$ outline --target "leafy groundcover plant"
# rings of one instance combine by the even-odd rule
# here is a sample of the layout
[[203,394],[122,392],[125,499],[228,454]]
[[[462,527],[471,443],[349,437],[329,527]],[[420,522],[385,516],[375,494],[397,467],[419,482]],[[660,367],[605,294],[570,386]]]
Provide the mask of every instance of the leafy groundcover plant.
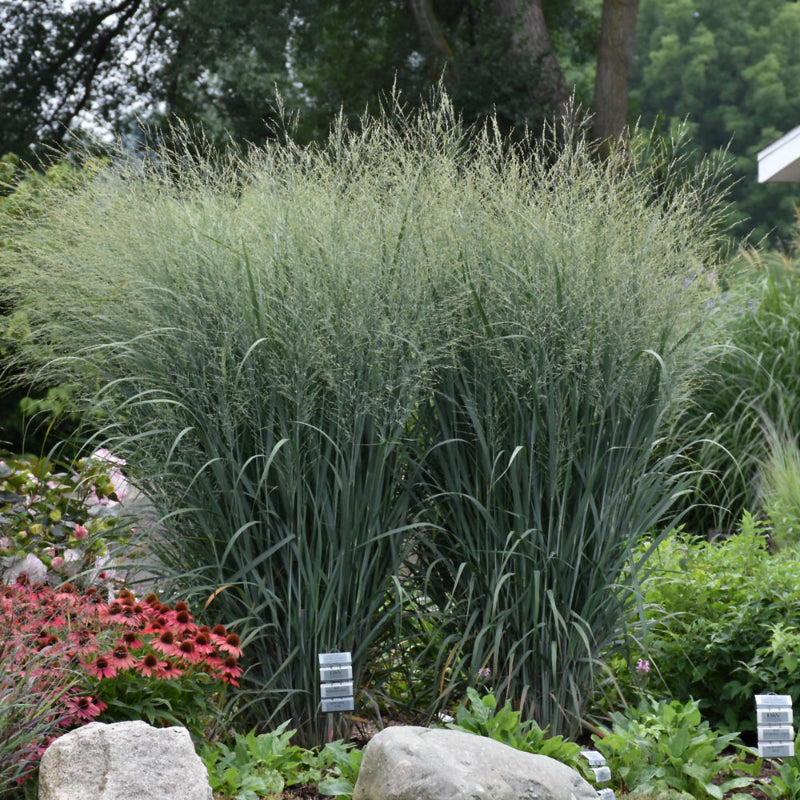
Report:
[[310,750],[289,743],[296,731],[288,730],[288,720],[273,731],[258,735],[253,731],[246,734],[236,734],[231,747],[223,743],[206,743],[199,752],[208,770],[212,789],[228,798],[239,800],[256,800],[260,797],[280,794],[285,787],[308,783],[316,785],[320,794],[334,796],[339,800],[352,796],[361,761],[362,751],[341,740],[327,743],[324,747]]
[[746,763],[742,757],[745,753],[726,752],[737,743],[738,733],[721,734],[711,729],[707,721],[702,720],[697,702],[657,701],[650,697],[644,697],[637,708],[611,714],[612,728],[592,737],[598,750],[605,756],[613,777],[626,792],[635,791],[637,797],[656,796],[665,789],[682,794],[686,798],[710,798],[721,800],[724,794],[749,787],[760,772],[761,762]]
[[464,731],[488,737],[521,751],[548,756],[564,763],[580,773],[590,780],[594,778],[585,759],[581,755],[581,747],[577,743],[567,740],[561,735],[551,736],[533,720],[520,721],[520,712],[512,710],[509,700],[498,710],[496,697],[490,692],[481,696],[476,689],[468,687],[466,701],[458,706],[454,723],[448,723],[447,728]]

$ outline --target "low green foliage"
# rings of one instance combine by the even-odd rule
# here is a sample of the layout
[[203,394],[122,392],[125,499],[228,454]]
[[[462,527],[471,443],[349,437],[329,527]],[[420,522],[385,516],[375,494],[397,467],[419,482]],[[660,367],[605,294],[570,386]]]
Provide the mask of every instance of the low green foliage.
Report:
[[364,751],[338,740],[327,744],[320,751],[319,758],[321,765],[329,769],[329,774],[320,782],[318,787],[321,794],[335,797],[335,800],[344,800],[351,797],[357,780],[361,765]]
[[467,700],[458,706],[456,713],[456,722],[447,724],[448,728],[469,732],[490,738],[519,750],[548,756],[564,763],[581,773],[588,779],[594,778],[587,763],[581,755],[581,748],[577,743],[566,740],[562,735],[548,736],[548,729],[542,729],[535,720],[520,721],[520,712],[512,710],[510,701],[506,701],[503,707],[498,709],[495,694],[487,693],[482,698],[476,689],[469,687],[467,691]]
[[794,669],[800,657],[800,613],[797,606],[797,588],[800,584],[800,563],[791,550],[769,551],[764,525],[745,513],[739,533],[714,544],[675,532],[658,547],[651,563],[656,568],[644,586],[650,628],[647,641],[653,669],[649,676],[651,688],[683,701],[695,698],[711,724],[726,730],[755,731],[754,694],[770,691],[800,697],[800,678]]
[[290,743],[295,730],[287,730],[290,722],[286,721],[273,731],[257,735],[252,731],[246,734],[236,734],[233,746],[229,747],[223,743],[203,745],[200,755],[207,768],[212,789],[237,800],[255,800],[261,796],[281,793],[285,785],[320,781],[321,773],[317,759],[311,752]]
[[614,780],[626,791],[634,790],[641,794],[666,790],[686,793],[695,798],[708,797],[721,800],[725,793],[750,786],[754,779],[747,775],[733,776],[733,770],[747,771],[749,775],[758,775],[761,763],[746,764],[734,753],[723,754],[737,742],[737,733],[721,734],[711,729],[707,721],[703,720],[696,701],[683,704],[677,701],[658,701],[646,696],[637,708],[611,714],[612,729],[603,728],[603,735],[594,735],[593,740],[598,750],[605,756]]
[[212,790],[234,800],[256,800],[262,796],[280,794],[286,786],[308,783],[317,784],[321,794],[344,798],[351,797],[361,762],[362,751],[339,740],[327,744],[320,750],[308,750],[289,743],[297,731],[288,729],[289,722],[285,721],[273,731],[257,735],[254,731],[244,734],[236,734],[231,748],[223,743],[204,743],[200,755],[208,771]]
[[795,740],[795,757],[781,759],[777,764],[777,774],[773,774],[770,781],[761,783],[761,788],[771,800],[798,800],[800,796],[800,732]]

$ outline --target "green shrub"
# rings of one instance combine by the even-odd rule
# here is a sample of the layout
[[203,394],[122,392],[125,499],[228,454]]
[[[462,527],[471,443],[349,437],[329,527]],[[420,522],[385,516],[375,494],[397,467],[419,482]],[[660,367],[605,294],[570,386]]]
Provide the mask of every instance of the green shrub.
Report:
[[65,465],[45,459],[26,458],[5,454],[0,448],[0,579],[13,584],[13,577],[27,564],[26,572],[33,581],[56,585],[68,581],[81,586],[94,583],[110,587],[121,577],[115,573],[132,533],[132,521],[122,517],[119,501],[125,497],[129,486],[120,470],[121,462],[101,448],[90,456]]
[[652,560],[658,565],[644,586],[650,626],[648,644],[654,681],[660,676],[667,695],[683,702],[696,698],[703,713],[714,726],[727,730],[755,731],[754,694],[773,692],[800,697],[800,680],[795,669],[800,651],[800,613],[796,602],[800,579],[800,565],[793,550],[783,550],[771,555],[764,532],[764,525],[745,515],[740,533],[713,543],[676,533],[660,544]]
[[[46,216],[15,232],[16,291],[27,296],[36,336],[55,351],[51,372],[82,387],[88,413],[103,420],[109,447],[124,457],[165,517],[156,555],[221,615],[248,623],[252,725],[291,719],[303,744],[322,741],[316,652],[350,650],[359,703],[381,692],[364,681],[370,666],[403,650],[408,634],[391,617],[407,610],[406,596],[424,597],[442,637],[414,643],[415,676],[431,687],[430,713],[458,696],[480,667],[491,666],[497,696],[558,733],[579,727],[601,653],[617,635],[630,598],[618,581],[638,539],[667,515],[683,480],[677,452],[659,446],[697,354],[692,339],[713,290],[714,243],[698,236],[706,209],[697,209],[695,184],[676,188],[662,201],[653,185],[664,178],[636,168],[622,153],[604,162],[572,131],[518,151],[493,133],[463,131],[445,100],[416,116],[367,119],[356,134],[336,127],[323,148],[270,143],[265,150],[222,158],[185,142],[182,151],[118,160],[77,194],[55,190]],[[396,594],[403,580],[416,585],[404,596]]]
[[512,710],[510,700],[501,708],[497,709],[497,700],[491,692],[481,696],[474,688],[468,687],[466,702],[459,704],[456,712],[455,723],[447,723],[448,728],[472,733],[493,739],[521,751],[547,756],[566,764],[589,780],[594,780],[594,775],[589,768],[588,763],[581,755],[581,747],[577,743],[567,740],[562,736],[548,736],[548,732],[540,727],[535,720],[520,721],[520,712]]
[[755,781],[747,775],[734,776],[734,770],[745,771],[751,776],[759,774],[761,763],[749,764],[740,759],[743,753],[729,752],[736,743],[736,733],[722,735],[711,729],[707,721],[702,719],[697,702],[659,701],[645,697],[636,708],[612,714],[612,728],[592,737],[599,751],[605,756],[614,780],[625,792],[635,792],[637,796],[658,796],[665,790],[679,793],[683,796],[721,800],[724,793],[750,786]]

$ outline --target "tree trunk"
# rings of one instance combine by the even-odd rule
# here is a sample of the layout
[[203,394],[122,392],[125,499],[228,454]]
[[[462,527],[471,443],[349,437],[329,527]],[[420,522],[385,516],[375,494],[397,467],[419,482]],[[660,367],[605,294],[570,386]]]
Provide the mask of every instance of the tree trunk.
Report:
[[565,115],[569,101],[569,89],[556,54],[552,47],[542,7],[541,0],[494,0],[494,8],[497,16],[511,23],[513,30],[511,45],[512,52],[531,59],[541,68],[541,79],[538,86],[531,87],[531,93],[535,101],[542,105],[555,107],[558,119]]
[[440,78],[445,65],[452,58],[453,54],[449,44],[443,34],[431,4],[431,0],[406,0],[412,14],[423,48],[430,77],[434,82]]
[[592,131],[593,138],[608,147],[615,141],[626,141],[628,133],[628,108],[629,76],[634,47],[636,22],[639,0],[603,0],[596,74]]

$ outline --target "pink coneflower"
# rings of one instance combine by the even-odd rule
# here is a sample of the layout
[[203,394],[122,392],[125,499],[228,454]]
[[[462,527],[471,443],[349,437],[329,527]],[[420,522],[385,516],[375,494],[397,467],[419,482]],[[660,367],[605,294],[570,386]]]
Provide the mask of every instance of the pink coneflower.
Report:
[[180,631],[183,637],[196,634],[197,628],[190,613],[185,609],[174,614],[174,624]]
[[198,663],[203,660],[203,655],[197,648],[194,640],[189,638],[181,640],[178,646],[178,655],[188,663]]
[[75,587],[71,583],[67,582],[58,587],[55,594],[54,599],[59,602],[73,603],[77,600]]
[[129,652],[127,647],[123,644],[115,647],[111,654],[111,662],[116,669],[120,671],[131,668],[135,665],[135,659]]
[[68,636],[68,640],[77,646],[79,655],[86,655],[95,652],[99,649],[95,635],[92,631],[86,628],[71,631]]
[[160,611],[161,605],[156,594],[151,592],[143,598],[145,599],[142,601],[156,612]]
[[80,697],[70,697],[66,700],[68,712],[77,719],[83,721],[90,721],[95,719],[102,711],[107,709],[107,705],[104,702],[97,700],[90,696],[84,696]]
[[235,657],[242,657],[243,652],[240,646],[240,638],[236,633],[231,633],[226,636],[224,641],[218,645],[220,650],[226,652]]
[[237,664],[236,659],[232,656],[228,656],[224,660],[221,672],[221,679],[223,682],[230,683],[235,686],[239,687],[239,683],[235,679],[241,676],[242,670]]
[[99,678],[112,678],[116,676],[117,669],[112,662],[110,655],[100,655],[90,664],[86,666],[89,673]]
[[196,650],[204,656],[210,655],[215,653],[215,647],[210,643],[210,639],[208,633],[200,631],[195,635],[195,642]]
[[158,638],[152,641],[153,646],[165,655],[170,656],[176,656],[181,654],[178,646],[176,643],[174,633],[170,630],[162,630]]
[[161,666],[161,670],[158,677],[167,680],[179,677],[183,673],[170,659],[166,659]]
[[211,629],[210,636],[212,642],[218,646],[225,644],[228,633],[224,625],[218,624]]
[[149,653],[134,667],[145,677],[149,677],[154,676],[159,677],[163,664],[154,653]]
[[119,642],[125,645],[129,650],[143,647],[143,642],[138,637],[137,631],[126,631],[122,636]]

